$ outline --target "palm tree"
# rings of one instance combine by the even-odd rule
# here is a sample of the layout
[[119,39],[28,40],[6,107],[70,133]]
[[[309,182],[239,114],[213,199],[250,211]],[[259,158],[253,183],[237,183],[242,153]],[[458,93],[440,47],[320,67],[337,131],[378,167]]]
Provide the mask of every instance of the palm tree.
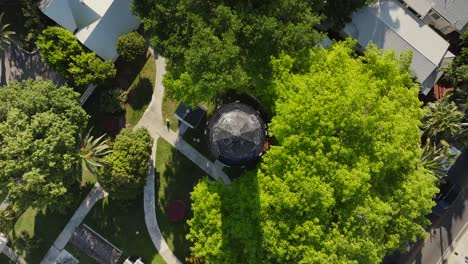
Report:
[[2,21],[4,14],[4,12],[3,11],[0,15],[0,53],[4,51],[10,43],[10,36],[14,34],[16,33],[14,32],[6,29],[11,25],[7,24],[4,24]]
[[80,157],[82,166],[87,168],[92,174],[97,175],[97,169],[104,165],[103,157],[112,152],[111,148],[108,144],[108,139],[104,139],[105,134],[95,139],[91,134],[92,129],[90,129],[82,140],[80,151]]
[[421,166],[433,175],[437,177],[439,181],[443,181],[447,173],[448,168],[454,163],[455,159],[456,153],[453,153],[452,149],[446,141],[442,140],[439,145],[433,144],[428,139],[428,141],[422,150],[421,157],[420,155]]
[[428,137],[432,138],[434,142],[438,142],[442,139],[453,139],[462,132],[463,127],[467,125],[466,123],[461,123],[464,116],[464,113],[460,111],[454,102],[450,102],[446,97],[442,100],[434,103],[430,103],[425,107],[425,111],[423,119],[423,129],[425,133]]

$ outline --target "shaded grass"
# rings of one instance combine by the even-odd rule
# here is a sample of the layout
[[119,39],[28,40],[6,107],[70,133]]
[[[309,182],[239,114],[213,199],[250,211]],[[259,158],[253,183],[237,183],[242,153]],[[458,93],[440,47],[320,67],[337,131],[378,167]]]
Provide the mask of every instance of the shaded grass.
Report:
[[[189,225],[185,222],[193,216],[190,206],[190,193],[201,178],[207,174],[163,139],[159,139],[157,144],[156,161],[156,180],[155,187],[157,191],[156,196],[157,201],[156,212],[158,224],[163,235],[170,248],[178,258],[182,261],[190,255],[190,243],[185,239],[189,231]],[[180,200],[184,202],[187,208],[186,218],[182,222],[176,223],[171,223],[165,214],[165,207],[169,202],[174,200]]]
[[140,197],[130,204],[125,205],[120,202],[105,198],[95,205],[84,221],[85,223],[118,248],[123,251],[120,261],[124,260],[129,256],[138,256],[143,258],[143,263],[154,264],[159,264],[166,263],[158,253],[148,234],[144,218],[144,213],[142,197]]
[[86,167],[87,166],[83,166],[82,169],[82,177],[81,186],[89,185],[93,185],[96,183],[97,179],[96,175],[92,174]]
[[14,262],[9,259],[5,254],[1,253],[0,254],[0,263],[3,264],[14,264]]
[[168,118],[170,125],[170,129],[174,131],[176,131],[179,127],[179,121],[175,116],[174,114],[179,104],[179,102],[172,99],[165,94],[163,97],[162,108],[162,114],[164,124]]
[[66,250],[77,259],[78,259],[80,264],[99,264],[95,260],[88,256],[83,252],[70,243],[68,243],[65,248],[65,250]]
[[142,116],[149,104],[151,100],[154,87],[155,83],[156,67],[155,66],[154,57],[149,56],[146,61],[143,67],[133,81],[128,90],[128,94],[126,106],[126,117],[127,123],[131,128],[137,123]]
[[28,263],[39,263],[45,255],[70,218],[75,208],[64,214],[52,212],[45,214],[33,208],[28,208],[17,220],[13,228],[9,233],[8,236],[13,249],[20,255],[24,257]]

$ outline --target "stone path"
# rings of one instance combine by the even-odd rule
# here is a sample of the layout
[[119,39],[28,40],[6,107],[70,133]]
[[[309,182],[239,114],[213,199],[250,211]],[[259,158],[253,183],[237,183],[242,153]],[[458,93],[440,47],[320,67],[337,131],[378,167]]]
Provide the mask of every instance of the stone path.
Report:
[[162,235],[156,220],[156,213],[155,208],[156,204],[155,197],[155,159],[156,153],[157,139],[156,137],[153,145],[151,158],[150,158],[147,176],[146,184],[144,190],[144,204],[145,220],[148,231],[152,241],[159,253],[168,264],[180,264],[182,263],[173,253],[164,239]]
[[94,205],[98,201],[108,195],[101,187],[97,181],[96,183],[85,199],[82,202],[63,230],[50,248],[46,255],[41,262],[41,264],[54,264],[61,251],[62,251],[71,238],[75,229],[80,225]]
[[188,143],[179,136],[179,134],[167,128],[162,119],[162,103],[164,92],[164,88],[161,82],[166,71],[165,68],[166,65],[165,58],[159,56],[156,60],[156,68],[157,70],[155,86],[151,102],[143,116],[135,127],[136,128],[143,127],[147,128],[153,137],[161,136],[164,139],[206,172],[209,176],[226,184],[230,183],[229,177],[212,162],[200,153]]
[[28,52],[24,50],[18,45],[16,43],[12,42],[5,50],[4,54],[0,54],[0,86],[8,84],[11,81],[15,80],[19,81],[31,78],[32,79],[42,79],[51,80],[58,85],[62,85],[65,83],[63,77],[41,60],[39,52],[37,50],[33,52]]
[[135,129],[143,127],[147,128],[154,139],[154,144],[148,170],[146,184],[144,190],[144,204],[145,220],[149,234],[153,243],[157,249],[159,253],[168,264],[178,264],[182,263],[173,253],[162,235],[157,222],[155,207],[156,206],[155,193],[155,165],[157,140],[160,136],[177,149],[215,179],[226,183],[230,183],[229,177],[222,171],[222,167],[217,166],[201,154],[181,138],[181,133],[185,132],[184,128],[180,131],[174,132],[166,127],[163,121],[162,114],[162,104],[164,92],[164,88],[162,84],[163,77],[166,72],[165,65],[166,67],[165,58],[158,56],[151,50],[150,50],[155,58],[156,68],[156,78],[154,90],[150,104],[142,117],[135,127]]

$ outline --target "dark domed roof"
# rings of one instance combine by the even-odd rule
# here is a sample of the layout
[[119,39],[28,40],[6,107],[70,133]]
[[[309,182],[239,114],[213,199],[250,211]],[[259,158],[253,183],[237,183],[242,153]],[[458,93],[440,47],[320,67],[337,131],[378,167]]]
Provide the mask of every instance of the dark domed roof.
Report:
[[226,164],[236,166],[247,165],[257,159],[262,152],[266,138],[266,126],[258,112],[249,106],[239,103],[231,103],[223,106],[216,111],[210,120],[208,125],[209,131],[209,139],[211,151],[217,159]]

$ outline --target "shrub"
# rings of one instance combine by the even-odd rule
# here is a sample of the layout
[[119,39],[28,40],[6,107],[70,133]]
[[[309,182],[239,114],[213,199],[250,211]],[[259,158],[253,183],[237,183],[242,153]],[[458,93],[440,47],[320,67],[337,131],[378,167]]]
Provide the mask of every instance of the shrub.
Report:
[[135,32],[130,32],[130,33],[120,36],[117,42],[117,52],[124,60],[129,61],[133,61],[138,57],[144,54],[146,50],[146,44],[145,40],[139,33]]
[[82,53],[73,57],[72,61],[69,66],[68,71],[68,75],[70,79],[72,79],[75,84],[80,87],[87,85],[91,83],[100,84],[106,81],[106,80],[114,78],[117,72],[113,63],[109,61],[103,61],[97,57],[95,53],[88,53],[82,52]]
[[98,179],[105,190],[109,192],[112,198],[117,200],[126,201],[133,200],[141,194],[145,181],[153,140],[148,131],[144,127],[134,131],[130,129],[123,129],[120,134],[116,137],[113,147],[113,152],[104,158],[106,164],[98,175]]
[[107,113],[112,113],[112,114],[116,113],[123,112],[125,108],[125,103],[127,96],[127,92],[119,88],[112,88],[101,92],[99,100],[99,105],[100,111]]
[[66,74],[70,63],[71,63],[74,57],[82,53],[83,49],[81,45],[73,34],[67,30],[61,27],[53,26],[54,27],[49,27],[42,31],[42,34],[38,36],[38,40],[36,42],[37,47],[40,48],[40,52],[41,56],[44,61],[55,69],[63,74]]

